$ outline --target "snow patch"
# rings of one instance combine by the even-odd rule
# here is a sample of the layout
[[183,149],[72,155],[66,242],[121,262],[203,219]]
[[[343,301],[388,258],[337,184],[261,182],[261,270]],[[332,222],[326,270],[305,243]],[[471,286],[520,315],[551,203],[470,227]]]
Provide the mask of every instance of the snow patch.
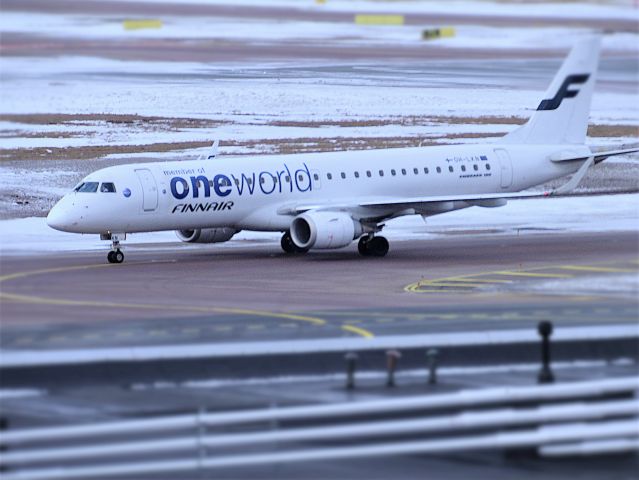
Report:
[[[603,232],[618,231],[635,231],[639,222],[639,194],[624,194],[581,197],[546,198],[510,201],[506,206],[494,209],[474,207],[428,218],[428,224],[419,216],[408,216],[388,221],[383,233],[392,241],[398,241],[434,238],[435,236],[465,233],[470,229],[480,235],[483,231],[492,233],[526,235],[551,231]],[[82,251],[105,250],[108,244],[99,240],[97,235],[84,235],[59,232],[48,227],[44,218],[35,217],[0,221],[0,247],[3,255],[20,255],[52,251]],[[130,234],[124,244],[140,250],[157,250],[162,248],[215,249],[246,247],[262,248],[279,245],[280,232],[256,232],[242,231],[226,243],[206,245],[180,243],[173,232],[161,232]]]

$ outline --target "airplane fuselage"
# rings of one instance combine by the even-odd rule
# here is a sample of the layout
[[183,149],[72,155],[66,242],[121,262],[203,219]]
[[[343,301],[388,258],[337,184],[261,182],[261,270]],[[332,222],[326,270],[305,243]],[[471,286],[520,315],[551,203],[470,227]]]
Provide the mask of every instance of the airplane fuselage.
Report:
[[[485,144],[285,155],[163,162],[115,166],[99,170],[84,178],[83,183],[98,183],[98,191],[75,191],[65,196],[56,207],[57,213],[65,218],[64,230],[79,233],[124,233],[205,228],[230,227],[239,230],[286,231],[292,222],[291,209],[297,205],[318,203],[326,206],[346,202],[428,196],[469,195],[496,192],[517,192],[576,171],[579,162],[551,162],[548,156],[564,150],[589,155],[591,151],[585,146]],[[430,211],[417,212],[425,215],[441,213],[441,206],[434,205]],[[99,190],[104,182],[113,184],[113,191],[103,192]],[[445,211],[473,205],[457,202]],[[48,221],[55,226],[55,214]]]

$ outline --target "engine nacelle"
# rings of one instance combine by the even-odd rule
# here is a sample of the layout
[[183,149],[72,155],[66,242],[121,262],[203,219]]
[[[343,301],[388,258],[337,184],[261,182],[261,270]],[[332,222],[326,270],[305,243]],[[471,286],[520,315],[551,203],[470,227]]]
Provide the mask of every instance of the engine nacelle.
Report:
[[223,228],[200,229],[186,230],[176,230],[175,232],[177,236],[181,241],[191,243],[218,243],[230,240],[238,231],[232,228],[223,227]]
[[312,248],[321,249],[331,249],[344,247],[348,245],[356,238],[360,236],[362,232],[362,228],[360,224],[352,219],[347,213],[341,212],[322,211],[318,212],[309,212],[299,215],[292,221],[290,229],[291,237],[296,246],[302,249],[308,249]]

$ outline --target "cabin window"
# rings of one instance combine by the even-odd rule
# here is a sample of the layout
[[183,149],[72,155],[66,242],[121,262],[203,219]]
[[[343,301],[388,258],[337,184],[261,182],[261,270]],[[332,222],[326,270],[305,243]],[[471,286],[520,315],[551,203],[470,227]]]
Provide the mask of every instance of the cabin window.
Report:
[[464,172],[466,171],[466,166],[464,165],[461,166],[461,171]]
[[99,183],[97,182],[83,182],[75,188],[75,192],[88,193],[92,193],[97,192]]
[[319,176],[316,172],[313,176],[314,180],[319,181]]
[[490,164],[486,164],[486,170],[490,170]]
[[327,179],[330,180],[332,179],[332,175],[331,173],[327,173]]
[[300,182],[304,180],[304,176],[300,174],[299,176],[298,174],[298,181],[300,181]]
[[359,178],[359,172],[355,171],[354,174],[354,176],[355,178]]
[[406,175],[406,169],[401,169],[401,171],[402,175]]
[[450,173],[451,171],[451,174],[454,170],[453,166],[449,166],[448,168]]
[[100,191],[106,193],[115,193],[116,191],[114,183],[108,182],[103,182],[101,186]]
[[372,173],[371,175],[371,171],[366,171],[366,173],[367,177],[371,177]]
[[391,175],[394,176],[396,175],[396,170],[392,169],[391,170]]
[[343,172],[341,172],[341,178],[344,179],[346,178],[346,174]]
[[379,170],[379,176],[382,177],[384,176],[384,172],[383,170]]
[[424,174],[428,174],[429,173],[429,169],[426,167],[424,167]]
[[441,173],[441,168],[440,167],[436,167],[436,169],[437,173]]
[[419,169],[418,168],[414,168],[413,171],[416,176],[419,172]]
[[478,171],[478,166],[479,165],[475,164],[473,166],[474,171]]
[[238,185],[239,187],[239,179],[235,178],[234,180],[237,187]]
[[290,180],[290,176],[285,176],[285,181],[288,183],[290,183],[291,179]]

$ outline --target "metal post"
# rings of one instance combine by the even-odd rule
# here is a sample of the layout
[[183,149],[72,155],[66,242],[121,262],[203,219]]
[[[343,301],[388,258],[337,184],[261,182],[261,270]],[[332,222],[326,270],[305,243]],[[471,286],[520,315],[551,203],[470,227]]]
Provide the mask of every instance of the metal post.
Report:
[[554,376],[550,367],[550,337],[553,331],[553,326],[551,322],[547,321],[543,321],[538,324],[538,331],[542,339],[542,365],[538,377],[538,383],[541,384],[554,383]]
[[[0,433],[4,433],[7,429],[8,427],[8,419],[4,417],[0,417]],[[0,465],[0,472],[5,472],[9,469],[8,468],[5,463],[1,464]],[[4,453],[8,450],[8,446],[6,445],[0,445],[0,453]]]
[[357,353],[350,352],[345,355],[345,357],[347,368],[347,376],[346,389],[355,389],[355,376],[356,364],[358,357]]
[[395,373],[397,366],[398,361],[401,356],[400,352],[396,350],[389,350],[386,352],[387,360],[387,380],[386,387],[395,387]]
[[431,385],[435,385],[437,382],[437,361],[439,353],[437,349],[429,349],[426,353],[428,365],[429,373],[428,383]]

